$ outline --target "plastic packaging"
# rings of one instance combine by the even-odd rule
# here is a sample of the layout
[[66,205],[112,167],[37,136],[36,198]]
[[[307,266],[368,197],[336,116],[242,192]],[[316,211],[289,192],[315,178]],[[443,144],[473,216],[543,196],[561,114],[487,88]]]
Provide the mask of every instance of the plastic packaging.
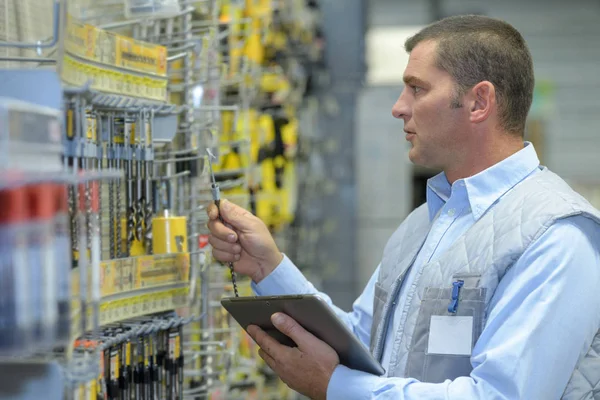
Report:
[[27,223],[28,215],[25,189],[16,188],[0,191],[0,252],[0,351],[1,355],[27,354],[31,338],[32,322],[31,307],[28,286],[29,281],[27,259]]
[[55,205],[54,197],[55,193],[51,184],[46,183],[28,186],[27,195],[30,214],[29,248],[30,293],[33,302],[34,312],[34,338],[38,344],[45,348],[52,346],[55,342],[56,338],[58,314],[57,295],[56,261],[54,237],[54,221]]
[[57,328],[57,341],[61,344],[65,344],[69,341],[71,326],[71,284],[72,254],[70,234],[70,223],[68,211],[68,194],[66,185],[55,185],[55,212],[54,224],[55,240],[54,240],[57,274],[56,272],[58,325]]
[[87,208],[86,199],[86,190],[85,185],[81,184],[79,186],[79,206],[76,218],[77,218],[78,251],[79,257],[78,261],[79,277],[80,282],[79,287],[80,312],[81,316],[80,320],[81,324],[81,332],[87,332],[88,308],[88,276],[89,262],[87,222],[86,213]]
[[97,329],[99,326],[99,306],[101,295],[100,285],[101,275],[100,271],[101,255],[100,233],[99,216],[99,187],[97,182],[90,182],[91,212],[89,216],[90,234],[91,234],[90,241],[91,275],[91,300],[93,307],[93,329]]

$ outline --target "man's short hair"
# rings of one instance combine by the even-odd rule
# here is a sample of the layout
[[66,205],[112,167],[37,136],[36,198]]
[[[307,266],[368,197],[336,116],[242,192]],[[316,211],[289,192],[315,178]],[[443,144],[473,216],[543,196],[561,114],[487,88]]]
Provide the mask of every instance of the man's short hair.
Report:
[[[495,86],[501,127],[511,133],[524,134],[526,119],[533,99],[534,77],[532,58],[526,43],[521,34],[509,24],[503,21],[483,16],[473,15],[465,15],[445,18],[426,27],[406,41],[405,48],[409,53],[421,42],[431,40],[437,43],[436,63],[438,67],[448,72],[457,81],[457,94],[461,96],[478,83],[487,80]],[[456,99],[452,99],[452,106],[458,106]]]

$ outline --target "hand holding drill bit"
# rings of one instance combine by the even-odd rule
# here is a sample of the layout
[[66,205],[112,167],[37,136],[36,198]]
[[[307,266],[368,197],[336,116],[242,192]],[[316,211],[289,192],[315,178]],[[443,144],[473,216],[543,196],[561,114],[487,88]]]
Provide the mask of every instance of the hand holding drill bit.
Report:
[[[212,179],[211,190],[213,199],[215,204],[218,210],[220,207],[220,189],[216,181],[212,165],[212,158],[217,158],[211,153],[210,149],[207,148],[209,166],[211,174]],[[234,291],[235,297],[239,297],[235,273],[234,269],[233,262],[229,262],[228,265],[230,270],[232,283]],[[224,225],[225,223],[220,213],[219,212],[219,219]]]

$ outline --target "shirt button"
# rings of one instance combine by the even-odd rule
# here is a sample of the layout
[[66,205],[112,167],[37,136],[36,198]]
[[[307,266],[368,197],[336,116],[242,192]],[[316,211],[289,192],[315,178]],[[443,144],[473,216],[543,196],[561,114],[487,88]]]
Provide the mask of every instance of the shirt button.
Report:
[[455,214],[455,209],[452,209],[448,210],[447,214],[449,215],[447,216],[453,217]]

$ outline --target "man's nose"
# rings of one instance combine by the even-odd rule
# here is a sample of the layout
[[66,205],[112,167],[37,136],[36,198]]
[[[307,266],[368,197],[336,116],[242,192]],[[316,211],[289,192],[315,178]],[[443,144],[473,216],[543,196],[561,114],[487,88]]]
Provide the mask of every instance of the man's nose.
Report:
[[404,89],[398,99],[392,108],[392,114],[394,118],[399,119],[403,119],[410,118],[410,106]]

